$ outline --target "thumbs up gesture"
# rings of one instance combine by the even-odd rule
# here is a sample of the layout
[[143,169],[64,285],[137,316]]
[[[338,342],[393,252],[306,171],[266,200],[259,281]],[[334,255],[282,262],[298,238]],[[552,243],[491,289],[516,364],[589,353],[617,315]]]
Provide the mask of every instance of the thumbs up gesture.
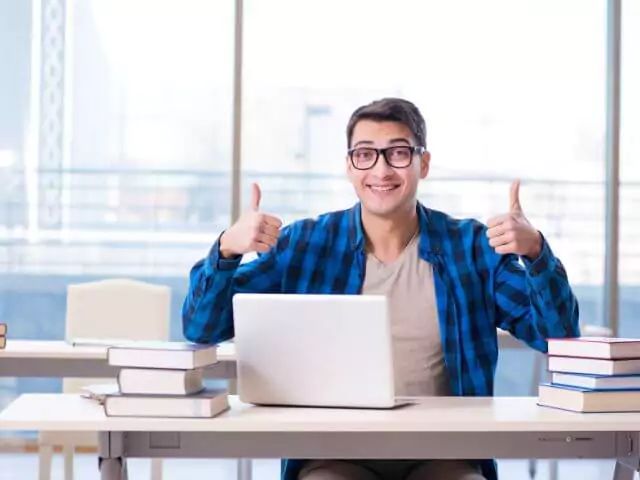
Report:
[[510,199],[510,208],[508,213],[496,216],[489,219],[488,224],[487,236],[489,240],[489,245],[499,254],[504,254],[513,253],[527,258],[533,260],[539,256],[542,246],[542,238],[540,232],[531,225],[525,216],[520,203],[519,195],[520,181],[516,180],[511,184]]
[[257,183],[253,183],[252,188],[251,210],[242,215],[232,227],[225,231],[220,240],[220,252],[224,258],[230,258],[254,251],[262,253],[269,251],[277,242],[279,236],[282,223],[279,219],[273,216],[260,212],[261,191]]

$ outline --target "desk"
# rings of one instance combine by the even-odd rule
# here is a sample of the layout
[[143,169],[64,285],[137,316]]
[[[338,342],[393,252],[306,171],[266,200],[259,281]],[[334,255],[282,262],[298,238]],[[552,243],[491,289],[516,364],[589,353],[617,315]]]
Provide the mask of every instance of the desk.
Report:
[[[0,377],[39,377],[112,378],[117,375],[118,368],[108,366],[107,361],[107,351],[106,347],[73,346],[64,341],[34,340],[24,340],[8,339],[5,349],[0,350]],[[236,379],[236,367],[235,348],[232,343],[223,343],[218,348],[218,363],[206,369],[205,374],[206,378],[227,379]],[[498,339],[500,348],[528,348],[525,344],[516,339],[506,332],[498,329]]]
[[145,457],[178,458],[348,458],[573,458],[618,459],[614,480],[631,480],[640,460],[640,414],[579,414],[538,407],[535,398],[485,397],[437,397],[417,399],[413,405],[392,410],[327,409],[260,407],[243,404],[232,396],[232,409],[214,419],[158,419],[105,417],[102,406],[73,394],[27,394],[18,398],[0,414],[0,430],[72,431],[99,431],[99,450],[102,480],[126,480],[126,458]]
[[[99,346],[74,346],[64,341],[32,340],[20,340],[8,339],[5,349],[0,350],[0,377],[27,377],[116,378],[119,367],[110,367],[107,362],[107,348]],[[218,346],[218,363],[205,369],[205,377],[212,379],[226,379],[231,380],[230,389],[235,390],[236,369],[235,346],[229,342]],[[240,461],[238,465],[238,480],[251,480],[251,461]]]
[[[112,367],[107,364],[107,347],[101,347],[73,346],[64,341],[16,340],[8,339],[5,349],[0,350],[0,377],[42,377],[113,378],[117,376],[118,367]],[[233,344],[223,344],[218,347],[218,363],[205,369],[206,378],[227,379],[236,379],[235,349]]]

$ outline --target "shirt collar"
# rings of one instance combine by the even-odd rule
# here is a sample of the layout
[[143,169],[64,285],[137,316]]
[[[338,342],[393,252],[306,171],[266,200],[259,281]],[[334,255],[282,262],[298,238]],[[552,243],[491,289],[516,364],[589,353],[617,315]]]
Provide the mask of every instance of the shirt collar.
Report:
[[[416,205],[420,230],[419,249],[420,257],[432,263],[438,257],[442,255],[441,241],[442,235],[441,226],[436,223],[436,219],[432,211],[419,202]],[[359,201],[351,208],[349,216],[349,234],[352,248],[356,250],[363,250],[365,241],[361,218],[361,204]]]

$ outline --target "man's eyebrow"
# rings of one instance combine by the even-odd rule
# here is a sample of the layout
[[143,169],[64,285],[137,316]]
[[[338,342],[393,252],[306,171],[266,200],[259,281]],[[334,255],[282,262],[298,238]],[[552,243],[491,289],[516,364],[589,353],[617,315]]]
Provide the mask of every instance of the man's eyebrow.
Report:
[[352,147],[354,148],[358,146],[359,145],[370,145],[374,144],[374,142],[370,140],[363,140],[356,142]]
[[388,143],[398,143],[402,142],[407,144],[410,145],[411,143],[409,139],[402,137],[397,137],[399,138],[394,138],[389,141]]

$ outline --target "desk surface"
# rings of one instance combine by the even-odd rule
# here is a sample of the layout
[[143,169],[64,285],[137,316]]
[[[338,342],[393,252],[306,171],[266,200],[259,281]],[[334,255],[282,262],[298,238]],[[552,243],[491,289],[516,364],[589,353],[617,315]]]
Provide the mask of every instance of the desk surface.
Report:
[[328,409],[269,407],[262,407],[243,404],[236,397],[231,398],[232,409],[213,419],[162,419],[106,417],[101,406],[91,400],[68,394],[24,394],[14,401],[0,415],[0,430],[77,431],[247,432],[519,432],[640,431],[640,414],[581,414],[539,407],[533,397],[433,397],[416,399],[414,404],[392,410]]
[[[20,340],[8,339],[5,348],[0,350],[0,360],[5,358],[20,359],[95,360],[107,360],[107,346],[74,346],[64,341],[32,340]],[[219,361],[235,361],[235,349],[233,344],[226,343],[218,346],[218,357]]]

